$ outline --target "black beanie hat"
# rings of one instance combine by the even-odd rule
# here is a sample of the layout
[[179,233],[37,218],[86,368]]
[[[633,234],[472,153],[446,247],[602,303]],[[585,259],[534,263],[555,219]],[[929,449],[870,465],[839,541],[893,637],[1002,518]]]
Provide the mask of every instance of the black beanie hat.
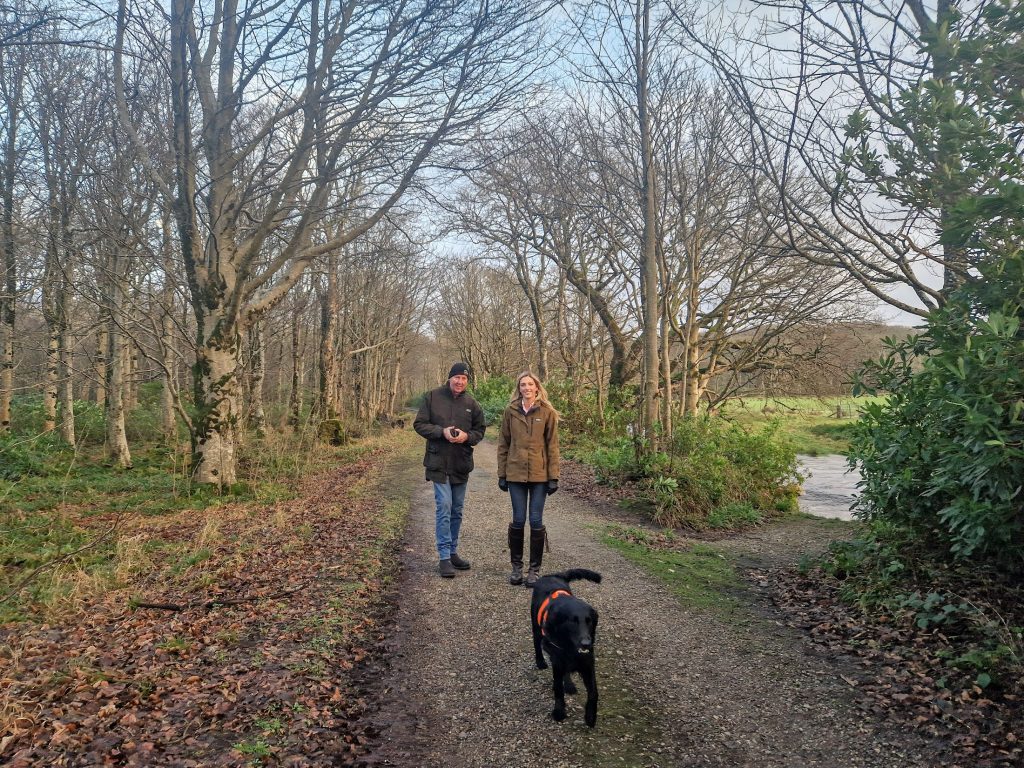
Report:
[[457,362],[452,365],[447,378],[450,379],[457,375],[469,375],[469,368],[465,362]]

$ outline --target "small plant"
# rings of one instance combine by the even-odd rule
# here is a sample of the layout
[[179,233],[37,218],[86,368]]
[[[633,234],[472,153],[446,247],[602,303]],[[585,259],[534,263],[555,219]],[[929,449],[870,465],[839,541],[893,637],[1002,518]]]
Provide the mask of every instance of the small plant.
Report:
[[270,718],[266,719],[256,719],[255,724],[262,732],[269,734],[276,734],[281,733],[284,729],[284,723],[278,718]]
[[898,595],[895,602],[901,609],[912,611],[917,626],[922,629],[949,624],[964,619],[964,616],[973,613],[971,606],[965,603],[957,603],[950,601],[949,596],[936,592],[930,592],[923,596],[918,591],[908,595]]
[[174,635],[169,637],[161,643],[156,647],[171,653],[179,654],[190,648],[191,644],[188,639]]
[[233,748],[242,754],[258,758],[263,758],[270,757],[272,753],[272,749],[269,743],[263,739],[256,739],[234,743]]

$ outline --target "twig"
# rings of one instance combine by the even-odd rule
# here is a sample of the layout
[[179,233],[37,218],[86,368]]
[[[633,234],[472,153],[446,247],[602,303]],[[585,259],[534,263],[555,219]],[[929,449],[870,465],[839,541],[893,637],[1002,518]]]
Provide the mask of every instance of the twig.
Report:
[[173,611],[182,611],[197,608],[204,610],[211,610],[216,607],[237,605],[262,600],[271,600],[289,596],[305,588],[309,582],[304,582],[298,586],[267,595],[252,595],[247,597],[231,599],[216,599],[203,602],[195,602],[182,604],[166,603],[132,602],[132,606],[136,608],[146,608]]

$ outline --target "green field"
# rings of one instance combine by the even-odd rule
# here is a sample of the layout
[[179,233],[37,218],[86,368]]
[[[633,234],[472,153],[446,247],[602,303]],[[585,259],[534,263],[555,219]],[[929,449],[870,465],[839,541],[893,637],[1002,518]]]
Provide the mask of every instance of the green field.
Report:
[[789,439],[795,446],[798,453],[810,455],[843,454],[847,453],[850,431],[862,406],[881,398],[855,397],[788,397],[780,398],[748,397],[731,400],[720,408],[720,413],[731,420],[748,427],[759,427],[773,421],[778,423],[780,433]]

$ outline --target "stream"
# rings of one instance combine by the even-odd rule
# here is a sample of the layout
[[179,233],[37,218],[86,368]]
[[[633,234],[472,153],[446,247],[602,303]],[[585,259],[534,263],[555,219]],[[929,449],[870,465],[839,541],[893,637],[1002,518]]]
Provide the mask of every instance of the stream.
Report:
[[860,475],[848,469],[845,456],[835,454],[819,456],[799,455],[798,460],[810,476],[803,482],[803,493],[799,500],[800,509],[804,512],[815,516],[848,520],[854,519],[849,507],[857,493],[856,484]]

